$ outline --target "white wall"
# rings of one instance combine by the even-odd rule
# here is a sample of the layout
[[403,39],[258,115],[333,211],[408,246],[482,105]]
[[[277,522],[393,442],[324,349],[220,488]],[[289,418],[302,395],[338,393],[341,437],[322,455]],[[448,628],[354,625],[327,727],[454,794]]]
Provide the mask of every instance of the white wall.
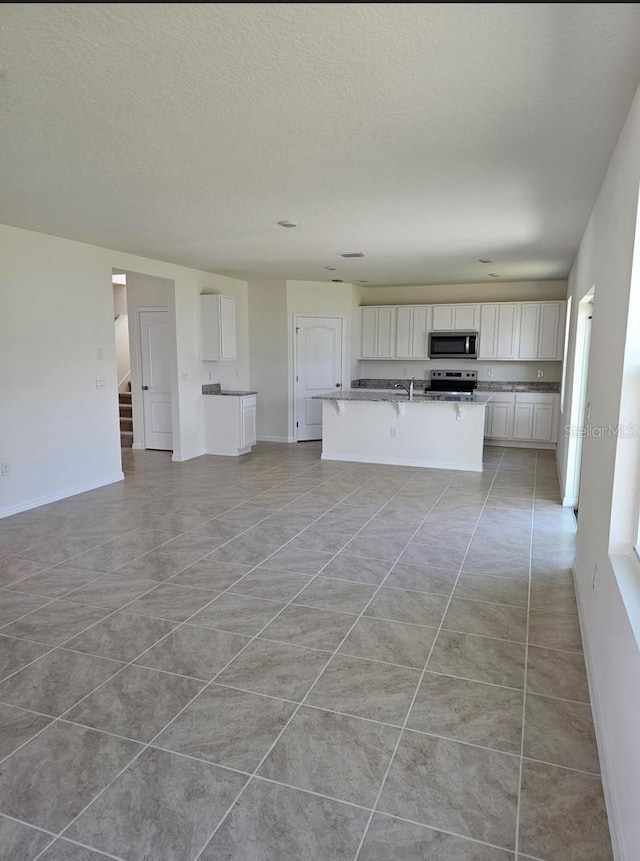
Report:
[[[177,373],[176,424],[174,428],[174,459],[184,459],[200,454],[204,449],[201,394],[203,369],[199,349],[199,293],[206,288],[236,296],[239,325],[239,359],[232,371],[234,385],[248,385],[247,289],[245,282],[0,224],[0,294],[2,305],[0,316],[0,460],[9,464],[9,475],[0,479],[0,517],[121,478],[112,279],[112,268],[170,279],[173,283],[176,324]],[[106,387],[96,390],[95,378],[105,377]],[[97,361],[97,349],[103,349],[103,361]]]
[[530,301],[548,301],[566,298],[567,280],[542,281],[504,282],[491,280],[487,282],[473,284],[421,285],[412,285],[381,287],[361,287],[361,305],[401,304],[433,304],[469,302]]
[[265,279],[249,282],[249,333],[250,355],[250,388],[258,390],[257,405],[257,423],[258,439],[285,442],[289,440],[288,373],[288,341],[286,284],[285,280]]
[[[640,857],[640,590],[640,565],[631,552],[637,484],[640,471],[638,440],[622,440],[614,435],[584,439],[575,575],[603,768],[604,781],[616,858],[632,861]],[[591,405],[591,423],[594,428],[639,420],[640,388],[639,303],[637,292],[630,307],[631,284],[639,291],[637,267],[632,271],[640,179],[640,98],[637,94],[617,145],[595,207],[588,223],[569,280],[572,308],[570,324],[569,357],[574,357],[577,315],[580,300],[595,285],[587,397]],[[571,360],[567,370],[567,392],[561,426],[570,422],[574,367]],[[561,439],[558,449],[560,474],[567,476],[567,439]]]

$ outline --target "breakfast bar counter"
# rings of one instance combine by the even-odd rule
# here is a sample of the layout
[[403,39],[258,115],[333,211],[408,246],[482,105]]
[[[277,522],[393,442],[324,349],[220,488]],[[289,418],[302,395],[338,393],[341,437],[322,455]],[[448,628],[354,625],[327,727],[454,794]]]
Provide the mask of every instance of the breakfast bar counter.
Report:
[[410,399],[407,394],[392,390],[356,389],[313,396],[322,401],[323,438],[322,443],[322,459],[470,471],[482,471],[485,407],[492,397],[487,394],[416,394]]

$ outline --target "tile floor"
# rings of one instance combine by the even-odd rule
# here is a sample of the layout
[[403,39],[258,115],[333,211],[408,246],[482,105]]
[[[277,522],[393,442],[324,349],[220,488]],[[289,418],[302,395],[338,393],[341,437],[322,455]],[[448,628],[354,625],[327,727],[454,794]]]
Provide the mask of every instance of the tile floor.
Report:
[[7,861],[218,861],[340,861],[516,861],[607,861],[611,853],[570,568],[573,554],[573,515],[560,507],[553,454],[520,449],[487,448],[484,474],[320,462],[318,444],[261,445],[241,460],[209,457],[172,465],[166,453],[124,451],[127,481],[0,521],[0,856]]

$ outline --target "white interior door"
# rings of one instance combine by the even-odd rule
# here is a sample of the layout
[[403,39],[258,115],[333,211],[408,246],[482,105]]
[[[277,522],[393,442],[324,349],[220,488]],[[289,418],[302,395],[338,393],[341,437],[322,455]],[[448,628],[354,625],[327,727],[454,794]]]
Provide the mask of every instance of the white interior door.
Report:
[[170,342],[169,315],[167,310],[139,311],[143,404],[145,449],[173,450],[170,359],[172,354]]
[[296,352],[295,385],[296,413],[296,441],[317,440],[322,439],[322,401],[312,399],[313,395],[319,394],[342,387],[342,319],[330,317],[297,317],[295,323]]

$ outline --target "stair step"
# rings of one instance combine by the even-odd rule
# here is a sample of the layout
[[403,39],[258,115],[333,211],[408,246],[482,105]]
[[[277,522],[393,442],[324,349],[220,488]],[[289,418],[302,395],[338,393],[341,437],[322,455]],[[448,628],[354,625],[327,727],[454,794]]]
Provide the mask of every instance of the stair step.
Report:
[[133,441],[133,431],[120,431],[120,437],[121,447],[132,447]]
[[119,392],[119,402],[122,404],[131,404],[132,393],[130,392]]
[[127,418],[120,416],[120,431],[133,431],[133,422],[132,417]]
[[124,404],[120,403],[119,409],[120,417],[132,417],[132,404]]

